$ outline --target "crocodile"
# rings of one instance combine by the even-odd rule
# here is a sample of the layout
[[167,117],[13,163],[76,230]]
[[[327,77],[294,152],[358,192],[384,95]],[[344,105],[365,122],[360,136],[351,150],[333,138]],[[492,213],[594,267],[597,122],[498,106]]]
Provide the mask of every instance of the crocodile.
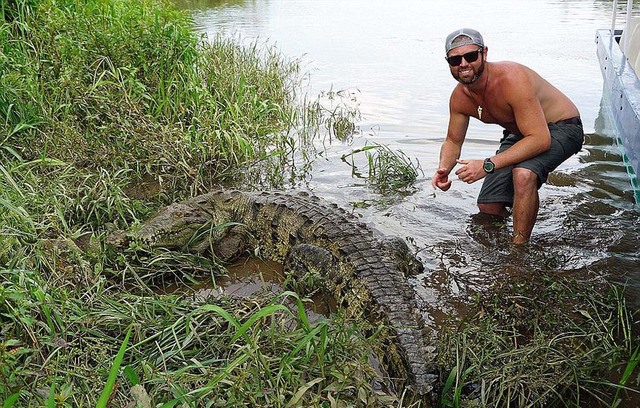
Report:
[[363,223],[355,216],[334,204],[304,192],[250,192],[234,190],[221,190],[206,193],[184,201],[173,203],[145,222],[137,232],[137,237],[146,245],[200,251],[213,248],[212,240],[234,239],[233,247],[240,241],[251,241],[249,248],[262,256],[282,263],[286,269],[303,266],[318,269],[337,304],[349,315],[385,323],[391,340],[385,350],[384,365],[393,377],[395,386],[424,397],[431,392],[436,379],[435,350],[431,343],[432,335],[425,324],[407,275],[420,269],[422,265],[411,253],[406,243],[400,238],[388,237]]

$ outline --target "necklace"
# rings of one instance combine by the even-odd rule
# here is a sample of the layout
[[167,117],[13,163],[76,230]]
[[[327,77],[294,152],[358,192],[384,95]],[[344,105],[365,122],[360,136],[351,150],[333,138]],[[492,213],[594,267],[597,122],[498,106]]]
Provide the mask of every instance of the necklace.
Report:
[[479,120],[483,119],[482,118],[482,114],[483,110],[482,104],[484,103],[484,98],[489,80],[489,74],[488,65],[487,68],[487,77],[481,98],[480,104],[478,105],[477,110]]

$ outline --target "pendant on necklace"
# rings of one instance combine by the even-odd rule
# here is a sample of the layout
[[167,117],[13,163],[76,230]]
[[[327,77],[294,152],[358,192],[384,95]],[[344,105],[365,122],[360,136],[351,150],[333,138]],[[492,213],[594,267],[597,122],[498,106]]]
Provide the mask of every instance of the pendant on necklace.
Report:
[[478,105],[477,111],[478,115],[478,117],[481,121],[482,114],[482,110],[483,110],[482,106]]

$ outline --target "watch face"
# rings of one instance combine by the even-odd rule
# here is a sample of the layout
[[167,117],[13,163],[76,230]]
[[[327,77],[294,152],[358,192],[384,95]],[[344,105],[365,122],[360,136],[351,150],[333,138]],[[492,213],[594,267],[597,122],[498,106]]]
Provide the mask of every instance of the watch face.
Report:
[[492,173],[494,170],[495,166],[493,162],[492,162],[488,159],[486,159],[483,164],[483,170],[488,173]]

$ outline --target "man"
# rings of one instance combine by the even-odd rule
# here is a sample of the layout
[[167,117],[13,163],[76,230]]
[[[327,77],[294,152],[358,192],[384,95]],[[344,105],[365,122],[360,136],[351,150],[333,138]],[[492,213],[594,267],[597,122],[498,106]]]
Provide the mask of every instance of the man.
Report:
[[[513,218],[513,243],[518,244],[526,243],[530,238],[537,216],[539,205],[538,190],[547,179],[548,174],[581,149],[584,137],[579,111],[571,100],[530,68],[514,62],[487,62],[488,50],[480,33],[474,29],[464,28],[451,33],[445,40],[446,57],[452,76],[459,82],[451,94],[449,104],[450,116],[446,138],[441,148],[439,165],[432,180],[433,187],[446,191],[451,187],[450,173],[457,164],[461,165],[454,174],[461,180],[470,184],[485,177],[477,202],[480,212],[503,217],[508,216],[511,207]],[[494,156],[481,159],[459,159],[471,116],[485,123],[494,123],[502,126],[504,130],[499,149]]]

